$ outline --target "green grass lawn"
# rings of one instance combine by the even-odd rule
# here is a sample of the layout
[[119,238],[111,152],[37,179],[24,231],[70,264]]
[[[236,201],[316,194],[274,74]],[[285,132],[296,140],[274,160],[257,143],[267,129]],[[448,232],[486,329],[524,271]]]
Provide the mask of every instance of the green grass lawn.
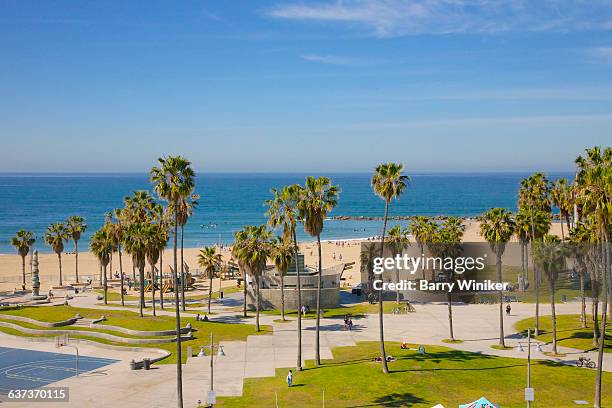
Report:
[[[423,357],[413,350],[402,350],[399,343],[386,343],[388,352],[398,360],[388,364],[392,374],[382,375],[380,364],[371,360],[379,354],[378,342],[363,342],[354,347],[340,347],[334,349],[334,360],[326,360],[320,368],[314,368],[311,361],[303,372],[294,372],[294,387],[288,388],[285,381],[288,369],[278,369],[275,377],[245,379],[243,397],[218,398],[218,407],[275,406],[275,392],[280,407],[320,407],[325,392],[325,407],[396,407],[405,406],[429,408],[439,402],[448,408],[473,401],[483,396],[505,408],[524,408],[524,391],[527,369],[526,360],[482,355],[436,346],[426,346],[426,353]],[[581,399],[591,401],[594,393],[595,371],[558,364],[546,361],[532,361],[532,385],[535,389],[536,406],[561,408],[575,406],[573,400]],[[612,375],[605,372],[603,389],[610,389],[612,385]],[[604,393],[603,406],[612,406],[612,393]]]
[[[595,349],[593,342],[593,323],[590,315],[587,315],[587,324],[589,327],[585,329],[581,328],[580,319],[580,315],[557,315],[557,341],[559,345],[574,348],[585,351],[587,351]],[[537,339],[544,342],[552,342],[552,326],[551,315],[540,317],[540,334]],[[515,326],[516,329],[526,333],[527,329],[535,327],[535,318],[529,318],[519,321]],[[612,330],[608,324],[604,351],[609,353],[612,352]]]
[[[43,307],[26,307],[16,310],[0,310],[0,313],[27,317],[46,322],[54,322],[71,318],[78,313],[85,318],[99,318],[103,313],[108,319],[100,323],[138,330],[170,330],[175,328],[175,318],[170,316],[146,316],[142,318],[135,312],[124,310],[107,310],[76,308],[69,306],[47,306]],[[186,350],[190,345],[196,353],[201,345],[208,344],[210,332],[214,333],[215,341],[244,341],[248,335],[263,334],[270,334],[272,330],[271,326],[262,325],[259,334],[255,330],[255,324],[235,324],[215,322],[206,322],[196,321],[194,317],[181,316],[181,324],[183,328],[189,321],[194,329],[194,339],[182,343],[183,359],[186,359]],[[164,360],[163,363],[171,363],[176,361],[174,352],[177,346],[173,344],[145,345],[134,345],[132,346],[161,348],[173,352],[172,356]],[[105,344],[126,345],[104,340],[75,334],[74,338],[84,338]],[[0,327],[1,332],[28,337],[42,337],[20,333],[15,330]],[[131,336],[108,331],[109,333],[127,337]],[[22,325],[26,327],[26,323],[10,321],[13,323]],[[41,329],[45,327],[34,326]],[[47,337],[56,336],[52,334]]]

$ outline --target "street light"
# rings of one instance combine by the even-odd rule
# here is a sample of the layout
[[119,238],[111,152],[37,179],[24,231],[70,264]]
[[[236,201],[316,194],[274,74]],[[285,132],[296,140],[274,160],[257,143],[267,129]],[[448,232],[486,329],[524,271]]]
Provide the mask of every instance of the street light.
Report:
[[[527,344],[527,354],[528,352],[527,361],[528,362],[527,369],[527,386],[525,389],[525,399],[527,403],[527,407],[529,408],[531,401],[534,401],[534,390],[531,386],[530,382],[531,370],[530,363],[531,365],[531,346],[532,348],[531,339],[531,329],[527,329],[527,336],[528,339]],[[537,343],[533,345],[535,346],[539,352],[543,352],[542,351],[541,343]],[[519,340],[518,348],[520,352],[524,352],[523,345]]]
[[[208,402],[211,408],[216,400],[216,396],[213,389],[214,381],[214,359],[215,355],[214,352],[215,346],[213,340],[213,334],[211,331],[210,338],[210,346],[200,346],[201,350],[199,355],[203,355],[206,348],[210,349],[210,388],[208,396]],[[222,357],[226,356],[223,346],[219,344],[215,347],[217,347],[217,357]]]

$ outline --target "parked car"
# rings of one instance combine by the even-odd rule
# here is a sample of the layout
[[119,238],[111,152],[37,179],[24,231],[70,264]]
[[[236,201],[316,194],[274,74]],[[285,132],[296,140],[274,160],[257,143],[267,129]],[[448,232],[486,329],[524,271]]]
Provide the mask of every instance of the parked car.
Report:
[[363,292],[364,287],[365,286],[361,283],[358,284],[351,288],[351,294],[361,296]]

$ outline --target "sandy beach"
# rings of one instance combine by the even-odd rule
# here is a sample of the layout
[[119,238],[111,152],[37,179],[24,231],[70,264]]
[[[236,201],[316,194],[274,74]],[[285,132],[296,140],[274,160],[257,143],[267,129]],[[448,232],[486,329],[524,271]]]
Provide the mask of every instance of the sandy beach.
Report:
[[[359,261],[360,245],[364,240],[346,240],[344,246],[337,245],[335,241],[322,241],[322,247],[323,263],[324,267],[332,266],[347,262],[355,262],[353,268],[345,273],[346,283],[353,285],[360,282],[360,265]],[[16,254],[0,254],[0,291],[10,290],[21,287],[21,258]],[[41,284],[41,290],[47,290],[50,286],[57,285],[59,281],[58,257],[53,253],[39,253],[39,265]],[[94,281],[99,274],[99,265],[97,260],[90,251],[81,251],[79,255],[79,273],[80,281],[85,281],[91,277]],[[64,283],[75,283],[75,254],[67,252],[62,255],[62,268]],[[305,263],[310,266],[315,267],[318,261],[316,247],[316,242],[306,242],[300,244],[300,250],[305,256]],[[475,220],[467,220],[464,238],[464,242],[483,242],[479,234],[479,222]],[[200,248],[184,248],[184,259],[191,269],[197,269],[197,255]],[[132,273],[132,262],[130,256],[124,254],[122,258],[123,270],[129,277]],[[172,252],[171,248],[164,251],[164,273],[169,272],[172,261]],[[119,272],[119,260],[116,253],[112,265],[112,274]],[[551,230],[552,234],[561,235],[561,228],[559,223],[553,223]],[[26,260],[26,280],[28,288],[30,287],[29,256]],[[225,247],[222,251],[225,260],[229,260],[231,256],[229,248]],[[72,251],[72,244],[67,242],[65,251]]]

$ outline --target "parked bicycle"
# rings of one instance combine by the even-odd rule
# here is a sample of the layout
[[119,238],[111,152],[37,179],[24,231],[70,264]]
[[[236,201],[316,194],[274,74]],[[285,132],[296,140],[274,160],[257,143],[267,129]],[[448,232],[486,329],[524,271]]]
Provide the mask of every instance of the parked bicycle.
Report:
[[583,367],[594,368],[596,367],[596,363],[594,361],[587,357],[580,356],[578,360],[576,362],[576,366],[579,367]]

